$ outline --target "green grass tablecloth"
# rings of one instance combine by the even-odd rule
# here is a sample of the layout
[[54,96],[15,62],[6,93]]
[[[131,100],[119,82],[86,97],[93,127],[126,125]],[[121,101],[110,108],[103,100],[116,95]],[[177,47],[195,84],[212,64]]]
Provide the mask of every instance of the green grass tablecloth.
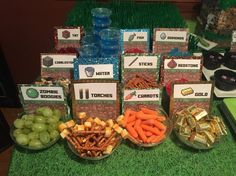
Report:
[[[172,134],[163,144],[149,149],[139,148],[128,142],[123,142],[111,156],[105,159],[98,161],[89,161],[80,159],[71,152],[65,141],[61,140],[56,144],[47,150],[36,152],[28,151],[15,146],[9,170],[9,176],[24,176],[31,175],[38,176],[71,175],[82,176],[86,175],[91,176],[116,176],[129,175],[139,176],[161,175],[159,176],[171,175],[190,176],[188,175],[205,176],[227,176],[236,175],[236,144],[230,132],[214,149],[206,151],[198,151],[183,147]],[[118,1],[116,5],[112,4],[78,3],[75,7],[69,14],[66,23],[68,25],[82,25],[88,28],[91,24],[91,16],[90,12],[91,8],[98,6],[105,6],[113,10],[112,21],[112,26],[123,28],[141,28],[166,27],[184,27],[185,23],[175,6],[163,3],[157,4],[135,5],[131,3],[123,4]],[[214,114],[221,115],[216,106],[221,101],[215,101],[213,111]]]
[[[228,134],[214,149],[203,151],[193,150],[185,147],[179,143],[173,135],[172,135],[160,145],[149,149],[138,148],[127,142],[123,142],[112,155],[105,159],[98,161],[89,161],[80,159],[72,153],[63,140],[46,150],[38,152],[25,151],[17,147],[14,149],[9,171],[10,176],[40,175],[44,176],[49,175],[53,176],[56,175],[77,175],[82,176],[86,175],[91,176],[110,176],[135,175],[133,176],[150,175],[174,175],[185,176],[190,175],[203,176],[229,176],[236,175],[236,144],[231,133],[228,130]],[[213,114],[221,115],[216,106],[220,102],[214,102]]]

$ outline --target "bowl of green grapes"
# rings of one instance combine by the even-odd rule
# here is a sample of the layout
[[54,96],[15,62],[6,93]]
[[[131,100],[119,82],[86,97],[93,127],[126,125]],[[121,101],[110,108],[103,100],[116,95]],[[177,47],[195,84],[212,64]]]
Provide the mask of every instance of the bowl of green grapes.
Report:
[[35,112],[31,114],[27,114],[23,113],[19,115],[19,116],[14,122],[10,132],[11,137],[13,140],[17,145],[26,149],[35,150],[40,150],[48,148],[54,144],[60,139],[60,135],[58,129],[58,125],[63,122],[61,120],[62,118],[60,110],[56,109],[52,109],[48,107],[40,107],[35,110]]

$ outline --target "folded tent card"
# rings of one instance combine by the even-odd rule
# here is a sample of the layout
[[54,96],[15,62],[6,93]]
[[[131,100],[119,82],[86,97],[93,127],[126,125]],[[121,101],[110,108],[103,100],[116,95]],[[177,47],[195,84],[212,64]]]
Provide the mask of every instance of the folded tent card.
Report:
[[148,29],[122,29],[121,32],[121,48],[122,52],[127,53],[148,53],[150,49],[150,30]]
[[71,51],[76,52],[76,49],[80,47],[80,43],[81,39],[84,34],[84,30],[82,26],[58,26],[54,27],[54,33],[55,49],[58,51]]
[[99,79],[93,80],[95,79],[91,79],[89,80],[83,80],[75,81],[72,85],[71,93],[72,97],[73,116],[76,117],[77,114],[81,112],[86,112],[87,116],[90,117],[98,117],[104,120],[111,119],[116,119],[120,114],[120,92],[119,85],[118,81],[110,80]]
[[187,81],[200,81],[202,77],[202,63],[203,57],[202,59],[202,54],[196,54],[192,56],[171,56],[163,55],[161,59],[162,60],[161,71],[161,83],[166,86],[167,85],[174,81],[182,80],[183,79]]
[[230,51],[232,52],[236,52],[236,30],[232,32],[232,38],[231,47]]
[[170,53],[173,48],[177,48],[180,52],[187,52],[188,50],[188,29],[186,28],[155,28],[153,31],[153,53],[159,53],[157,54],[166,53]]
[[64,93],[63,87],[62,86],[52,85],[51,86],[47,85],[24,84],[18,84],[19,94],[19,98],[20,96],[21,103],[24,109],[24,112],[29,113],[34,113],[37,108],[42,107],[49,107],[52,109],[59,109],[61,112],[63,116],[68,117],[69,113],[69,108],[67,103],[67,99]]
[[205,109],[207,113],[210,113],[212,100],[213,96],[213,91],[214,87],[213,86],[213,82],[207,81],[196,81],[198,82],[194,82],[180,83],[176,82],[172,84],[172,91],[170,99],[170,103],[169,116],[171,117],[178,111],[190,106],[195,105],[200,108]]

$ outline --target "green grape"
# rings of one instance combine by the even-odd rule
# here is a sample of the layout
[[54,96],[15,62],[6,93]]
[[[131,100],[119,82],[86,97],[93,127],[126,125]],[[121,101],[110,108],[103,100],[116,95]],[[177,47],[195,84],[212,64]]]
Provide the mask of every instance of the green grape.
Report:
[[48,123],[47,130],[50,132],[54,130],[57,130],[58,128],[58,127],[57,123],[50,123],[49,125]]
[[33,139],[29,142],[29,146],[32,147],[37,148],[41,148],[43,146],[42,142],[38,139]]
[[29,120],[24,120],[24,126],[27,128],[31,128],[33,124],[33,121]]
[[19,134],[16,136],[16,140],[18,144],[23,145],[27,145],[29,141],[28,136],[25,134]]
[[39,123],[46,123],[46,121],[45,117],[41,116],[35,116],[34,118],[34,122]]
[[44,107],[39,107],[41,108],[37,108],[35,112],[36,115],[43,115],[43,113]]
[[24,127],[24,120],[20,119],[16,119],[14,122],[14,125],[15,127],[20,129]]
[[46,131],[47,129],[47,128],[46,124],[42,123],[34,123],[32,126],[32,131],[39,132]]
[[23,133],[22,129],[15,129],[13,132],[13,136],[16,138],[17,135],[22,134],[23,134]]
[[26,128],[22,129],[22,131],[24,134],[28,134],[32,131],[30,129]]
[[50,132],[50,138],[53,139],[57,138],[59,136],[59,132],[56,130],[54,130]]
[[26,119],[24,120],[33,121],[34,119],[34,114],[28,114]]
[[39,138],[39,134],[36,132],[30,132],[28,135],[29,140],[38,139]]
[[27,120],[28,116],[26,113],[25,115],[21,116],[22,121],[23,120]]
[[48,123],[55,123],[56,124],[59,120],[57,116],[50,116],[47,120]]
[[50,142],[50,136],[48,132],[44,131],[40,133],[39,132],[39,137],[40,141],[44,144],[46,144]]
[[43,116],[47,117],[52,116],[53,112],[49,107],[45,107],[42,112]]
[[54,109],[53,111],[53,115],[59,117],[60,120],[61,117],[61,111],[58,109]]

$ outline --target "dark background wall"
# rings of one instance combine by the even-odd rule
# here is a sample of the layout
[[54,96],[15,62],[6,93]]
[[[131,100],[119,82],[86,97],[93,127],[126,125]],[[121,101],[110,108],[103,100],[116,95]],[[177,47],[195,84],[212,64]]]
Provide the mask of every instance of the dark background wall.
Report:
[[[0,25],[0,44],[8,64],[15,83],[31,83],[40,73],[40,52],[50,52],[53,48],[53,27],[57,25],[63,25],[67,14],[75,3],[75,0],[0,0],[0,14],[1,18]],[[179,7],[182,15],[189,18],[197,15],[198,7],[201,0],[172,0]]]

